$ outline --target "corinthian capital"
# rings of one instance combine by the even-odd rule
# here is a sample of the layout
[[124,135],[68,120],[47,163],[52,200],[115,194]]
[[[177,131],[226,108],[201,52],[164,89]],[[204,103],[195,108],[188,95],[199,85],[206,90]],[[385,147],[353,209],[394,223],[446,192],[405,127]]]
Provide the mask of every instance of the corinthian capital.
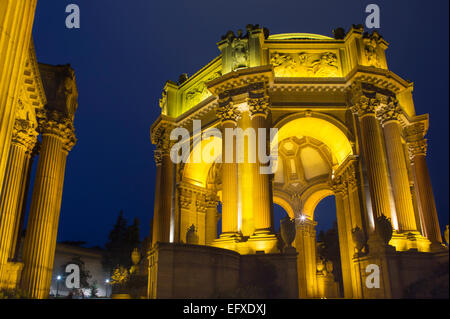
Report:
[[348,184],[346,180],[345,180],[343,176],[336,176],[331,180],[330,185],[331,189],[337,194],[344,195],[348,193]]
[[403,133],[406,141],[409,143],[422,140],[426,133],[425,126],[425,124],[421,122],[417,122],[412,124],[405,127]]
[[350,108],[351,111],[361,117],[363,117],[369,115],[374,115],[380,104],[380,100],[374,97],[368,97],[364,95],[360,95],[359,99],[353,99],[354,103]]
[[390,121],[398,121],[401,114],[401,110],[396,99],[392,98],[388,98],[386,104],[381,105],[379,109],[376,112],[377,117],[382,125]]
[[241,115],[239,110],[229,98],[228,100],[221,102],[219,102],[219,105],[216,112],[217,117],[223,122],[231,121],[233,122],[237,122]]
[[270,101],[269,97],[264,95],[265,96],[257,97],[249,97],[247,101],[249,109],[250,117],[252,118],[256,116],[262,116],[266,119],[270,112]]
[[27,153],[31,154],[34,148],[37,141],[38,131],[37,133],[36,129],[30,121],[22,119],[16,119],[14,124],[12,138],[12,143],[21,146],[25,148]]
[[416,141],[407,143],[408,148],[408,152],[410,159],[414,159],[414,157],[419,155],[426,156],[427,148],[427,143],[426,139]]
[[[174,130],[174,124],[164,121],[159,123],[157,127],[153,129],[151,133],[151,137],[152,143],[156,145],[158,151],[160,152],[158,156],[166,155],[170,155],[170,149],[174,142],[170,140],[170,135],[173,128]],[[155,159],[156,161],[156,154]]]

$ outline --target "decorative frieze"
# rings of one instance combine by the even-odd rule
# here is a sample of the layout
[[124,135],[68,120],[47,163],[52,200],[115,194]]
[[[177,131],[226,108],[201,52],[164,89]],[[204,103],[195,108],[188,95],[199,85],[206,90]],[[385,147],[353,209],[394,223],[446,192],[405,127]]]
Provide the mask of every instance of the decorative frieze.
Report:
[[274,72],[277,77],[341,77],[341,71],[337,55],[336,53],[328,51],[320,52],[307,52],[303,51],[298,53],[290,53],[274,51],[270,56],[270,62],[274,67]]

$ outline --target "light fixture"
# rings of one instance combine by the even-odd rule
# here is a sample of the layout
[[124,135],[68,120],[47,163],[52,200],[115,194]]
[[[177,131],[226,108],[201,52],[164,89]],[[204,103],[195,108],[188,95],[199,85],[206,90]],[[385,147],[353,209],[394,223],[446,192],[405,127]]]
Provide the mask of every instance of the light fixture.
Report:
[[61,280],[62,277],[59,275],[57,276],[57,280]]

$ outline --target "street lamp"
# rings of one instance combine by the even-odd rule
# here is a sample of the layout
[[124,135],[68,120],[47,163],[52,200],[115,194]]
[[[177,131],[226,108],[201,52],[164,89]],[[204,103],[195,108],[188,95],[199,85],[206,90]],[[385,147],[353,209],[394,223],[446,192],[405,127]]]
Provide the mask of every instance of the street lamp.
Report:
[[59,275],[58,275],[56,279],[57,279],[57,284],[56,297],[58,297],[59,291],[59,283],[62,277]]
[[105,290],[105,297],[108,297],[108,292],[109,288],[108,288],[110,281],[111,280],[107,279],[105,281],[106,285]]

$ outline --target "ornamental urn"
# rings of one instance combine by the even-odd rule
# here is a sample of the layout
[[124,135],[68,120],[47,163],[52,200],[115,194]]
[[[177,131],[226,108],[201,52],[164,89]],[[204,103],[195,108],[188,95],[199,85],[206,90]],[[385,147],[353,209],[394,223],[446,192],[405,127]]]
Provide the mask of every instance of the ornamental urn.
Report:
[[137,265],[140,261],[141,258],[138,248],[134,248],[134,250],[133,250],[131,255],[131,259],[133,263],[133,265]]
[[198,244],[198,238],[196,229],[194,225],[192,224],[188,229],[187,233],[186,234],[186,243],[189,244],[193,245]]
[[388,245],[393,235],[393,229],[390,218],[388,218],[384,215],[380,215],[382,216],[377,217],[375,223],[375,231],[379,238],[383,241],[385,245]]
[[296,232],[295,219],[290,219],[290,217],[286,217],[280,220],[280,230],[282,239],[286,245],[287,248],[291,247],[292,242],[295,240]]
[[357,250],[358,253],[362,253],[361,252],[364,247],[366,243],[366,237],[364,231],[358,226],[356,226],[356,227],[352,229],[352,238],[354,245]]

